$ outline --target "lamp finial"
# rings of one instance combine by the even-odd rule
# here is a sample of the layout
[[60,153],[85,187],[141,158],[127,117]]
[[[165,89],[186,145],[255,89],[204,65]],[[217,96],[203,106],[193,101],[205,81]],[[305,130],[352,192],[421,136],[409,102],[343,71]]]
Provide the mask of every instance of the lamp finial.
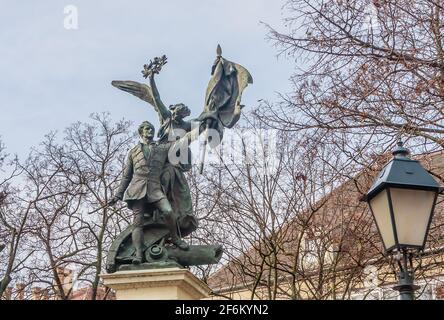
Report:
[[409,156],[410,152],[408,149],[403,146],[403,143],[400,137],[398,139],[397,146],[393,151],[392,153],[395,158],[406,158]]

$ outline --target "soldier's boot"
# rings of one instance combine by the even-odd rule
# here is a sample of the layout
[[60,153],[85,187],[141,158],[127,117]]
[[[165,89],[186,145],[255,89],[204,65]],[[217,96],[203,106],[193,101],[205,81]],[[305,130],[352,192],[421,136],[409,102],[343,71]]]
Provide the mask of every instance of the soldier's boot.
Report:
[[132,259],[132,264],[141,264],[142,262],[142,258],[141,256],[137,256]]
[[142,263],[143,259],[143,252],[141,248],[137,248],[136,246],[136,254],[134,258],[132,259],[132,263],[134,264],[138,264]]
[[164,217],[166,225],[170,232],[171,242],[179,248],[183,250],[189,250],[189,245],[179,237],[178,232],[178,228],[176,219],[173,215],[173,211],[169,202],[166,198],[160,200],[156,203],[157,207],[162,213]]
[[171,242],[179,248],[183,250],[188,250],[189,248],[189,244],[188,244],[177,236],[171,238]]
[[179,248],[183,250],[187,250],[189,249],[189,245],[183,240],[178,236],[178,232],[177,230],[176,223],[169,223],[168,226],[170,232],[171,242]]

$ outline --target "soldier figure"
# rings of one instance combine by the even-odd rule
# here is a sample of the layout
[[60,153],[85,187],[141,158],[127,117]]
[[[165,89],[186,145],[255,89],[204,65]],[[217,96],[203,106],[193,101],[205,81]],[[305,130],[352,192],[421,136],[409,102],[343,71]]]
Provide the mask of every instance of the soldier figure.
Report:
[[169,148],[177,148],[179,143],[189,143],[193,136],[191,131],[177,142],[165,143],[154,142],[153,139],[155,130],[153,125],[149,121],[144,121],[139,127],[138,131],[142,141],[129,151],[127,163],[123,175],[120,186],[114,198],[110,201],[110,205],[114,205],[119,200],[127,201],[128,207],[134,212],[134,219],[132,237],[133,244],[136,250],[136,255],[132,263],[137,264],[142,263],[143,251],[143,220],[144,214],[150,210],[157,209],[163,217],[169,230],[172,243],[183,250],[187,250],[190,246],[178,236],[177,223],[170,203],[162,189],[161,182],[161,178],[162,170],[167,163]]

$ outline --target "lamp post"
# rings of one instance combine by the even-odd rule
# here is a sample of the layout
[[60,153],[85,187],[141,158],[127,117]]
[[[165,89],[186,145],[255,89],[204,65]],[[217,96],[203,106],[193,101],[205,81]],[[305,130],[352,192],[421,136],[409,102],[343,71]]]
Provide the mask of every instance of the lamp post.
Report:
[[423,250],[431,222],[436,201],[441,188],[435,180],[422,166],[418,161],[409,158],[410,151],[404,147],[400,140],[397,147],[392,153],[394,157],[381,171],[366,195],[365,199],[368,203],[384,245],[386,253],[396,255],[400,269],[398,285],[393,288],[400,292],[400,300],[414,300],[414,293],[419,287],[413,284],[414,277],[412,260],[414,253]]

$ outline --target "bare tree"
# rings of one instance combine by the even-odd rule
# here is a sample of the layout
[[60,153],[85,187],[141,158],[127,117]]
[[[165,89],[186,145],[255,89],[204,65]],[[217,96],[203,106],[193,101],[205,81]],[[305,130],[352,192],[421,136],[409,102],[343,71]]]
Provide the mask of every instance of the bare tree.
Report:
[[[344,177],[326,160],[341,162],[343,157],[339,150],[334,153],[323,145],[296,133],[280,131],[274,158],[270,156],[270,146],[264,138],[272,134],[266,131],[255,116],[248,118],[248,128],[244,128],[242,136],[247,140],[240,138],[238,146],[243,157],[226,158],[218,165],[208,165],[204,177],[195,178],[199,183],[192,183],[193,197],[201,203],[198,213],[206,218],[195,237],[204,242],[221,242],[225,248],[224,265],[213,274],[206,278],[216,294],[228,298],[236,298],[236,291],[249,292],[249,298],[270,299],[311,299],[346,298],[363,278],[363,266],[370,258],[365,252],[380,252],[381,248],[375,245],[376,230],[372,226],[371,219],[364,205],[360,201],[353,182],[342,184],[349,180]],[[258,136],[257,143],[250,142],[253,136]],[[358,242],[362,245],[356,248],[350,244]]]
[[61,267],[74,266],[77,270],[78,281],[90,283],[92,288],[91,299],[96,299],[99,282],[99,275],[103,270],[105,254],[111,242],[120,231],[129,224],[128,212],[119,208],[109,208],[107,204],[111,198],[122,169],[125,155],[135,136],[129,131],[130,123],[124,120],[114,123],[110,121],[108,114],[91,114],[92,123],[76,123],[66,129],[63,143],[58,144],[54,136],[50,135],[43,144],[43,149],[40,154],[44,162],[51,166],[51,171],[58,171],[58,178],[54,185],[57,190],[63,190],[63,196],[53,196],[36,208],[36,213],[43,224],[39,224],[35,234],[40,240],[48,258],[49,266],[57,288],[58,295],[62,298],[68,298],[70,293],[63,293],[63,284],[59,279],[57,270]]
[[18,199],[18,190],[11,184],[14,180],[21,172],[17,158],[11,159],[5,151],[5,145],[0,141],[0,210],[0,259],[3,263],[0,264],[0,271],[3,277],[0,282],[0,297],[2,297],[11,281],[14,274],[19,271],[27,256],[19,253],[23,239],[26,235],[27,231],[27,223],[29,210],[29,206],[23,206],[22,202]]
[[269,124],[283,129],[310,132],[348,153],[348,157],[364,158],[366,165],[373,154],[379,154],[393,145],[394,138],[400,135],[414,139],[412,145],[420,144],[419,152],[430,152],[444,147],[442,136],[444,132],[442,122],[444,67],[441,38],[443,9],[439,2],[430,0],[416,1],[320,1],[292,0],[287,2],[287,22],[291,29],[286,34],[270,28],[270,37],[281,53],[296,59],[298,68],[292,79],[294,89],[292,94],[282,95],[281,103],[262,108],[262,115]]
[[52,296],[58,299],[68,299],[72,289],[64,283],[64,270],[71,261],[81,260],[83,253],[90,248],[79,241],[79,237],[85,228],[78,215],[84,195],[81,186],[72,184],[65,176],[65,167],[50,157],[55,155],[46,153],[47,147],[53,143],[55,138],[54,134],[50,134],[43,145],[43,150],[37,149],[32,152],[27,161],[23,164],[24,178],[26,182],[25,188],[30,192],[37,190],[43,190],[40,197],[35,201],[29,218],[32,223],[29,230],[30,236],[26,244],[26,248],[33,253],[26,264],[27,268],[28,285],[42,287]]
[[[70,283],[66,283],[66,271],[73,268],[78,283],[90,284],[92,293],[89,298],[96,299],[99,286],[99,275],[103,270],[104,257],[111,241],[130,223],[129,212],[123,208],[110,208],[106,205],[109,201],[121,172],[125,155],[135,136],[130,130],[130,122],[123,120],[113,123],[107,114],[92,114],[90,123],[76,123],[66,129],[62,140],[52,131],[39,146],[33,149],[26,161],[17,164],[16,171],[20,173],[20,181],[15,184],[14,196],[8,197],[0,208],[1,227],[0,233],[9,247],[7,264],[5,268],[5,279],[9,279],[14,272],[18,275],[16,281],[19,285],[22,295],[26,287],[40,288],[56,299],[69,299],[73,289],[73,279],[69,279]],[[5,281],[0,294],[4,291],[9,281]]]
[[[363,174],[373,177],[387,160],[386,152],[392,148],[399,136],[408,141],[408,145],[435,177],[442,182],[444,178],[440,159],[444,145],[443,134],[444,63],[443,59],[442,34],[444,13],[442,4],[433,0],[413,1],[389,1],[289,0],[285,6],[288,31],[282,32],[269,27],[269,35],[281,54],[296,59],[296,71],[292,78],[293,90],[288,94],[282,94],[279,103],[265,103],[255,112],[267,126],[297,133],[324,146],[328,153],[340,153],[339,157],[324,157],[324,161],[341,176],[354,182],[357,198],[368,190],[370,179],[361,179]],[[436,257],[424,260],[431,266],[441,266],[438,252],[442,249],[442,211],[439,203],[425,254]],[[418,277],[425,280],[428,267],[423,264],[418,270]]]

